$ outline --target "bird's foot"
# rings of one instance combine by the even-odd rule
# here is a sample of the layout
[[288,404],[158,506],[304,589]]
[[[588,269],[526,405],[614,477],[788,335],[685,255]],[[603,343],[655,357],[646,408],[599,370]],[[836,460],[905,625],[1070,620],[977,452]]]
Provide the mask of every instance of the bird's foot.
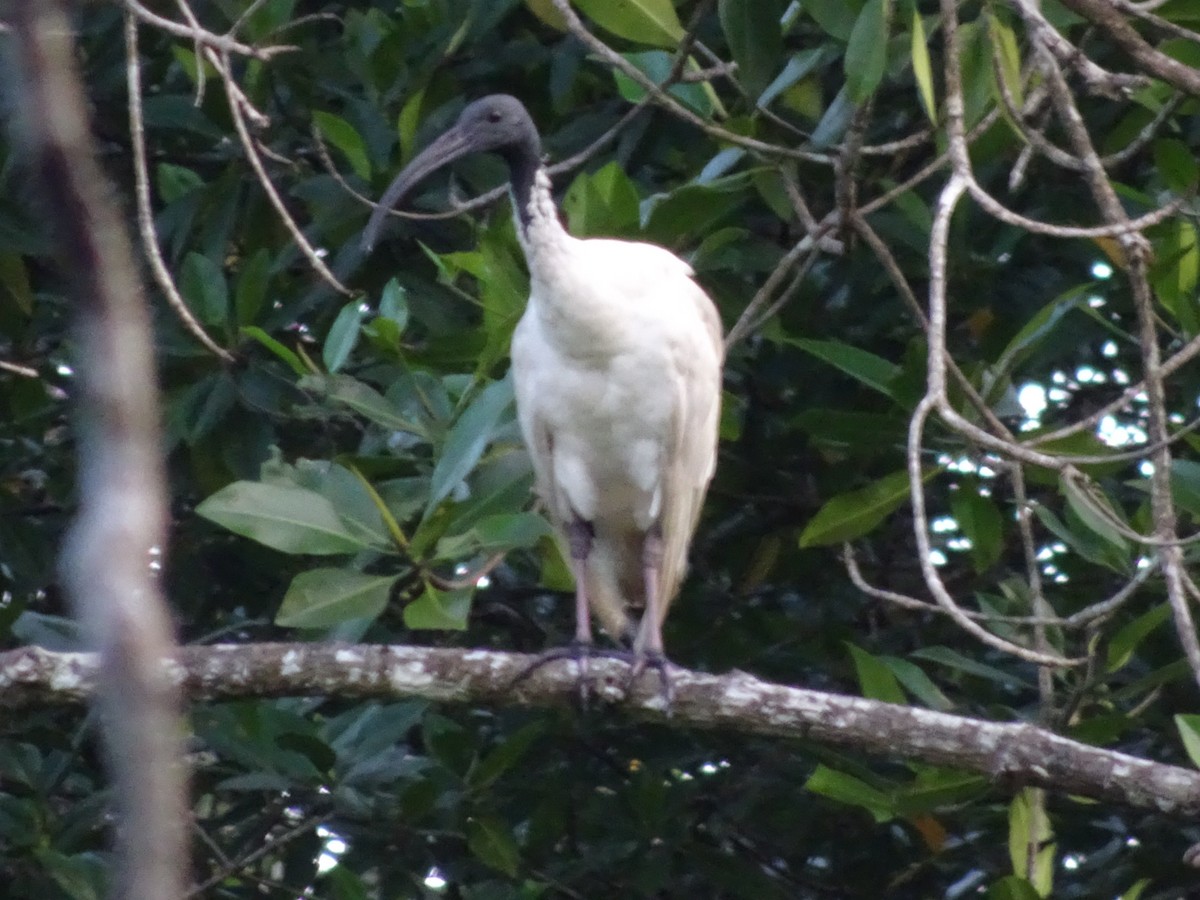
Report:
[[642,673],[649,669],[656,669],[659,675],[661,691],[661,695],[665,702],[668,715],[669,715],[674,701],[674,688],[670,672],[671,664],[662,652],[647,652],[640,654],[635,654],[630,675],[626,685],[627,694]]
[[540,654],[509,683],[509,690],[514,689],[547,664],[564,659],[575,661],[577,668],[578,687],[581,706],[586,709],[588,705],[589,687],[589,671],[588,660],[595,658],[610,658],[633,664],[634,661],[631,652],[617,649],[598,648],[593,644],[580,641],[573,641],[565,645],[547,650]]

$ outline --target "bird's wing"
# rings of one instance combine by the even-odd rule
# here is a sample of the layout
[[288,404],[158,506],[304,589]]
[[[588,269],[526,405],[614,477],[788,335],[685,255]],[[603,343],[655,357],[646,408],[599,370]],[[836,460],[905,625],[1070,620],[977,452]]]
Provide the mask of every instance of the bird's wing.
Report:
[[537,380],[546,367],[539,363],[544,353],[536,320],[528,312],[520,320],[513,334],[511,358],[514,389],[516,394],[518,419],[524,442],[530,456],[535,476],[536,491],[546,506],[550,517],[557,521],[561,516],[553,478],[552,441],[550,430],[541,413]]
[[662,512],[660,518],[663,541],[663,557],[659,580],[660,610],[664,618],[686,572],[688,548],[698,522],[705,494],[715,469],[720,411],[723,346],[720,320],[714,305],[702,289],[688,278],[690,305],[679,312],[687,327],[680,329],[680,336],[674,349],[677,377],[675,381],[676,402],[666,443]]

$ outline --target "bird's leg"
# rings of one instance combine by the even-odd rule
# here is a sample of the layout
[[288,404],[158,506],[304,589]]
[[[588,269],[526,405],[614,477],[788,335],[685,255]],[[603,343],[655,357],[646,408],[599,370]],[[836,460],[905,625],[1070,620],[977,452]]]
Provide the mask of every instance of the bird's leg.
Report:
[[576,608],[576,627],[574,643],[578,646],[589,647],[593,644],[590,607],[587,596],[586,579],[586,568],[594,537],[594,530],[591,524],[576,518],[567,528],[571,567],[576,586],[575,600]]
[[570,549],[571,567],[576,586],[575,597],[576,627],[572,648],[576,658],[581,706],[587,706],[588,659],[593,647],[593,639],[590,607],[587,595],[586,577],[587,559],[590,553],[594,537],[594,527],[589,523],[576,518],[567,528],[568,541]]
[[630,678],[630,685],[649,667],[658,670],[664,696],[669,710],[673,700],[673,689],[669,672],[669,664],[665,656],[661,630],[663,611],[661,607],[663,600],[659,593],[659,574],[661,569],[663,552],[663,541],[660,529],[656,524],[647,532],[643,541],[643,570],[645,607],[634,645],[634,663]]
[[588,659],[596,653],[593,641],[590,606],[588,600],[586,582],[587,559],[590,554],[595,531],[591,523],[576,518],[566,527],[570,556],[570,565],[576,584],[575,600],[576,626],[574,639],[567,646],[550,649],[541,654],[513,680],[509,687],[515,687],[547,663],[560,659],[574,659],[577,664],[581,704],[586,707],[588,696]]

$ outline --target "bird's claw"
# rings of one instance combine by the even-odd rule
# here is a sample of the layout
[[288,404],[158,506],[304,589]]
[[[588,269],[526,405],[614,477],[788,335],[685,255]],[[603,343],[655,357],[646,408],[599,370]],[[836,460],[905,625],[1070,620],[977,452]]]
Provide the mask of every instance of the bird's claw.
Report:
[[588,705],[589,687],[589,660],[596,657],[617,659],[628,663],[632,661],[631,654],[627,651],[598,648],[592,644],[579,641],[573,641],[568,644],[547,650],[540,654],[509,683],[509,690],[514,689],[530,677],[538,670],[549,663],[564,659],[574,660],[577,666],[578,689],[581,706],[586,709]]
[[658,671],[660,680],[661,694],[665,702],[668,716],[674,703],[674,688],[670,673],[670,661],[661,653],[647,653],[639,655],[635,655],[629,677],[626,683],[625,690],[627,694],[639,677],[648,669],[652,668]]

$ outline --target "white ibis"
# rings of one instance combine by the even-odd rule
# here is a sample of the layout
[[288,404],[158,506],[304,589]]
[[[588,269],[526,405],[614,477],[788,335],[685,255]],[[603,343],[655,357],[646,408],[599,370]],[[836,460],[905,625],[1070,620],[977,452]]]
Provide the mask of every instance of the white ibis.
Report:
[[[529,302],[512,338],[511,356],[520,429],[533,461],[537,490],[566,543],[576,584],[576,629],[573,644],[543,654],[536,666],[556,658],[575,658],[586,697],[587,657],[599,654],[593,645],[591,613],[615,640],[632,640],[632,680],[648,666],[658,669],[669,704],[672,693],[660,628],[685,572],[687,551],[715,468],[723,354],[720,319],[711,300],[693,280],[692,267],[665,249],[648,243],[571,237],[559,220],[541,155],[540,136],[524,106],[512,96],[492,95],[467,105],[455,125],[409,163],[384,193],[363,234],[363,249],[372,249],[387,214],[419,180],[470,152],[495,152],[508,163],[517,230],[532,280]],[[635,632],[628,611],[645,608]]]

